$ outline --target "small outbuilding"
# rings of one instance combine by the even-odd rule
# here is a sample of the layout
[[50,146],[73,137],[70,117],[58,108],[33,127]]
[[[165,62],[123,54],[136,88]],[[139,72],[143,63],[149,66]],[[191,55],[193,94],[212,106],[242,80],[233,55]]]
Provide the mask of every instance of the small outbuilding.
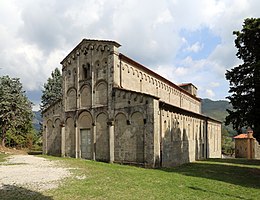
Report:
[[256,159],[260,159],[260,146],[256,140],[253,136],[253,132],[254,131],[250,130],[246,132],[248,133],[243,133],[238,135],[234,137],[235,141],[235,157],[238,158]]

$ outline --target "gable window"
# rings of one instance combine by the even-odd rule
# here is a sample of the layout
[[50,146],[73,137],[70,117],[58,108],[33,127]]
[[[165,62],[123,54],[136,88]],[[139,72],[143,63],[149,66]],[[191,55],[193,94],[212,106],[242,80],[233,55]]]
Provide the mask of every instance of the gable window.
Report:
[[82,66],[83,68],[83,73],[81,74],[83,74],[82,78],[85,79],[90,79],[91,78],[91,74],[90,65],[88,62],[87,64]]

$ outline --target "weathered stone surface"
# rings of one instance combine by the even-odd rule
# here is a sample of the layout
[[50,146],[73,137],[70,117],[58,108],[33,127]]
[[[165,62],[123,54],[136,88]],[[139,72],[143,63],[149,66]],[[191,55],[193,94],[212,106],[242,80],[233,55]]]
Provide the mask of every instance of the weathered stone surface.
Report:
[[84,40],[62,61],[63,91],[63,99],[43,112],[44,126],[44,152],[48,154],[68,156],[110,162],[138,164],[148,167],[168,167],[209,157],[221,157],[221,123],[200,114],[201,104],[197,94],[196,87],[191,84],[184,85],[180,87],[127,57],[118,53],[119,44],[113,41],[93,40]]

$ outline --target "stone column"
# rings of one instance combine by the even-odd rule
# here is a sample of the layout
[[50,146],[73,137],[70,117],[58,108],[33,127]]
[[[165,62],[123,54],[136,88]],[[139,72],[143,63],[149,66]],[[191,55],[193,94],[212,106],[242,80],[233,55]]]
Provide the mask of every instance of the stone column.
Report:
[[79,158],[79,143],[78,130],[78,126],[76,126],[75,129],[75,157],[78,158]]
[[61,156],[64,157],[65,157],[65,140],[66,142],[65,135],[65,128],[64,125],[61,129]]
[[92,146],[93,152],[93,160],[96,160],[96,125],[97,124],[93,123],[93,148]]
[[110,121],[109,123],[108,121],[109,129],[109,145],[110,159],[109,158],[110,163],[113,163],[114,161],[114,121]]
[[42,145],[42,151],[45,155],[46,154],[47,148],[46,143],[47,145],[47,140],[46,142],[47,138],[47,134],[46,125],[44,124],[42,125],[43,129],[42,136],[42,142],[43,140]]

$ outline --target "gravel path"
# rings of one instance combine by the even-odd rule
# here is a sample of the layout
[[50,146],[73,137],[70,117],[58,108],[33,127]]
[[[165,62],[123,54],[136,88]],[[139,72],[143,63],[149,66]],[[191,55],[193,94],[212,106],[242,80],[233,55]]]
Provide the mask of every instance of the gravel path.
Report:
[[0,189],[8,188],[8,186],[14,186],[26,188],[35,191],[42,191],[50,189],[57,188],[61,182],[61,180],[67,177],[71,176],[69,169],[61,166],[59,161],[51,161],[41,157],[37,157],[32,155],[11,155],[6,162],[0,164]]

